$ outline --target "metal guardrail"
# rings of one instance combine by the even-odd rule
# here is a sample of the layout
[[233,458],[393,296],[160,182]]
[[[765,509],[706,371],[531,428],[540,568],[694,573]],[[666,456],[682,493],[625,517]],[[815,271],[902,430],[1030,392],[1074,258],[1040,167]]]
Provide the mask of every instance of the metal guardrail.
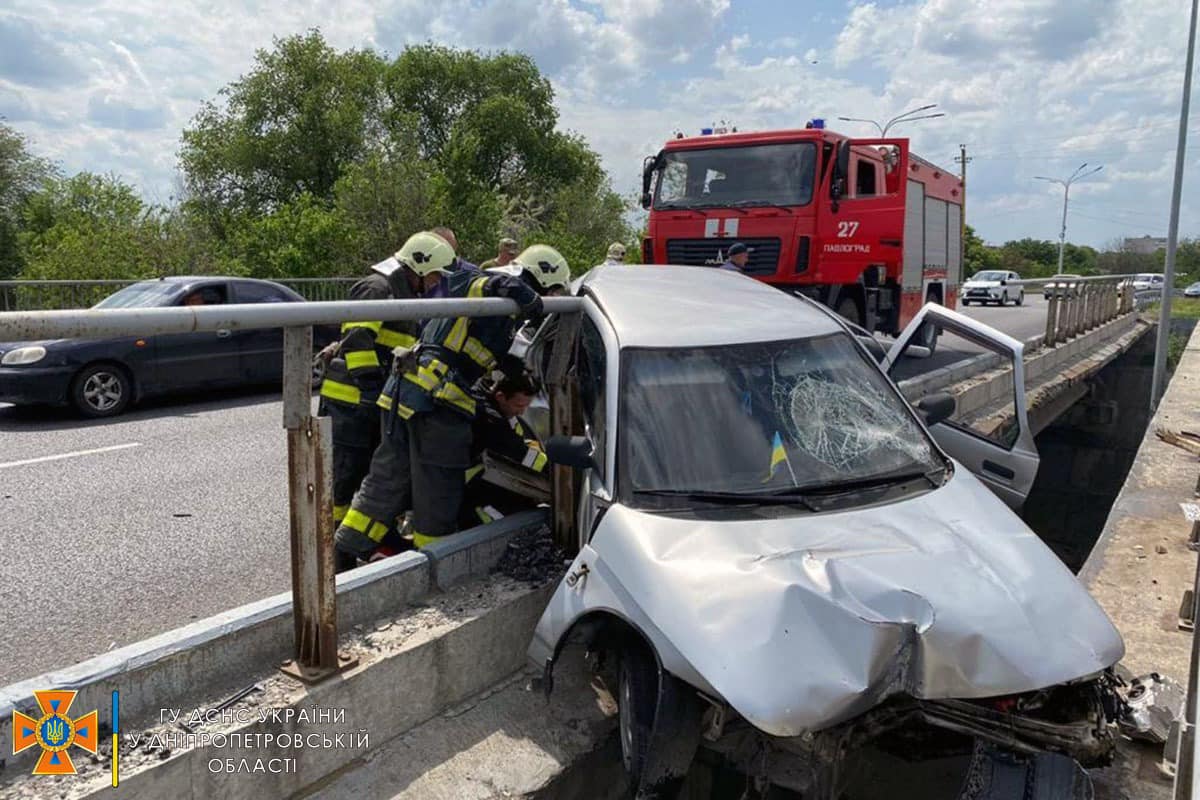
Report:
[[[46,310],[79,309],[89,308],[121,288],[154,278],[144,279],[41,280],[0,280],[0,312]],[[286,278],[271,280],[294,290],[310,301],[334,301],[347,299],[349,288],[360,278],[350,277]],[[197,276],[195,277],[218,279],[237,276],[215,276]]]
[[1122,277],[1118,278],[1105,277],[1089,280],[1065,281],[1061,280],[1045,282],[1050,291],[1044,345],[1050,347],[1087,332],[1118,317],[1136,310],[1136,303],[1130,279]]
[[[417,320],[444,317],[508,316],[518,311],[515,301],[498,298],[326,302],[129,309],[0,312],[0,342],[36,339],[89,338],[179,333],[228,329],[284,328],[283,427],[287,430],[291,569],[295,632],[295,663],[285,666],[287,673],[307,682],[318,681],[354,663],[338,653],[332,509],[332,431],[330,418],[312,416],[311,364],[312,360],[312,326],[352,321]],[[576,317],[583,304],[581,298],[565,297],[544,299],[545,311]]]

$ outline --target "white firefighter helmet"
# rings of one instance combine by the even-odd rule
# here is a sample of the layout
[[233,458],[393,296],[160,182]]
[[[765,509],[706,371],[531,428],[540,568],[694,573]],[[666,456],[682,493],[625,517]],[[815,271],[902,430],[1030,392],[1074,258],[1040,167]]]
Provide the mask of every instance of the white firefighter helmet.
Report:
[[537,244],[526,248],[512,262],[531,275],[538,284],[547,290],[557,287],[567,287],[570,280],[570,270],[567,261],[556,249],[544,244]]
[[446,240],[434,233],[426,231],[413,234],[395,255],[396,260],[420,276],[424,276],[434,273],[444,273],[449,271],[456,258],[455,250]]

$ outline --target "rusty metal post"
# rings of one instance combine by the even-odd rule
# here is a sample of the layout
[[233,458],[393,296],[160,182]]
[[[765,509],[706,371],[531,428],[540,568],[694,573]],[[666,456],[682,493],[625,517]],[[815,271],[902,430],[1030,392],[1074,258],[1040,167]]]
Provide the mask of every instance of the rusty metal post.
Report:
[[[581,321],[581,313],[560,314],[546,375],[550,407],[550,435],[569,436],[573,434],[576,399],[575,385],[568,372],[576,347]],[[579,548],[574,529],[576,522],[576,471],[568,466],[556,464],[552,468],[551,480],[553,536],[556,542],[573,556]]]
[[332,509],[332,434],[330,418],[312,416],[312,328],[305,326],[284,328],[283,425],[287,431],[288,447],[289,522],[290,531],[294,633],[295,637],[294,659],[283,663],[281,671],[306,683],[317,682],[353,664],[355,660],[339,658],[338,645]]

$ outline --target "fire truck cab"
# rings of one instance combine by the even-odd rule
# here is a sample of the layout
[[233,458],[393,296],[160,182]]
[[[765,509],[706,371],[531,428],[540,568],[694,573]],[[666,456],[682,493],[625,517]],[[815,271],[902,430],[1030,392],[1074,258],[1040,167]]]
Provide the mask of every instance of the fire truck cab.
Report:
[[[963,186],[958,177],[911,153],[907,138],[853,139],[825,129],[822,120],[813,120],[805,129],[749,133],[705,130],[700,136],[675,138],[644,162],[642,205],[650,211],[642,255],[645,263],[720,266],[735,240],[752,249],[743,272],[783,290],[812,297],[871,331],[898,334],[923,304],[930,301],[954,308],[960,281]],[[932,347],[935,339],[931,329],[925,345]]]

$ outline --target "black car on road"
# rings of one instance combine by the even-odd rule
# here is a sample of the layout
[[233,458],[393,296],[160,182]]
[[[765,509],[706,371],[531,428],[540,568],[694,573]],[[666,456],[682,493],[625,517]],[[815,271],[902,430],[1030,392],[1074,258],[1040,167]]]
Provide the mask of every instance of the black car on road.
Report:
[[[191,390],[278,383],[282,374],[283,330],[278,329],[228,330],[87,340],[71,339],[9,343],[0,342],[0,401],[20,405],[48,404],[71,405],[86,417],[114,417],[142,398]],[[263,279],[211,277],[172,277],[139,282],[122,288],[93,307],[103,309],[232,304],[304,302],[305,298],[286,286]],[[318,348],[336,337],[326,329],[313,331]]]

